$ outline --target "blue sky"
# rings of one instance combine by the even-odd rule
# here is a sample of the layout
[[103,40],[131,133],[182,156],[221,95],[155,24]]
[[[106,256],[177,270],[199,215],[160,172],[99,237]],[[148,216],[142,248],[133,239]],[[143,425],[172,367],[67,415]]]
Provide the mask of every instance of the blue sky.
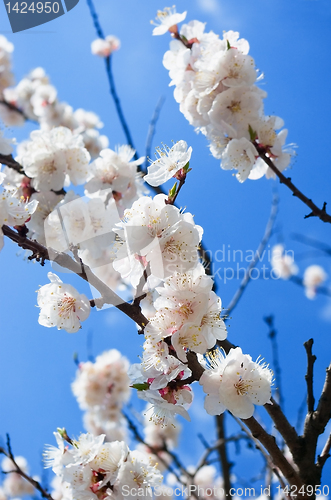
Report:
[[[113,56],[113,68],[117,89],[139,154],[143,156],[149,122],[160,96],[165,96],[165,101],[156,130],[154,146],[183,139],[193,148],[190,176],[177,202],[195,215],[195,221],[204,228],[204,243],[214,253],[223,249],[249,251],[257,248],[268,219],[273,187],[277,187],[280,198],[279,214],[270,246],[282,240],[295,254],[301,275],[308,265],[316,263],[324,266],[331,282],[331,261],[318,252],[307,254],[310,249],[292,238],[293,233],[299,233],[331,244],[331,227],[313,218],[303,220],[309,210],[280,183],[263,179],[240,184],[231,173],[220,169],[219,162],[210,155],[205,138],[196,134],[180,113],[172,95],[167,72],[162,65],[162,58],[169,45],[169,36],[152,37],[150,21],[164,5],[152,0],[114,2],[110,0],[96,0],[96,7],[105,33],[118,35],[122,43],[120,51]],[[55,427],[64,426],[75,436],[83,430],[80,413],[69,388],[76,370],[72,353],[77,352],[80,360],[87,360],[87,332],[93,332],[93,355],[110,348],[118,348],[134,363],[141,351],[141,339],[135,333],[135,326],[115,309],[92,313],[81,332],[71,335],[42,327],[37,323],[36,292],[39,286],[47,283],[47,273],[50,267],[26,262],[16,246],[7,240],[0,256],[2,284],[0,291],[1,315],[0,358],[0,436],[10,433],[15,453],[28,457],[33,473],[40,473],[40,454],[45,443],[52,443]],[[289,174],[297,185],[320,206],[327,200],[331,206],[331,185],[329,169],[330,118],[331,114],[330,81],[331,4],[326,0],[257,0],[250,2],[243,0],[181,0],[176,3],[178,11],[188,10],[187,20],[196,19],[207,23],[207,29],[221,34],[223,30],[236,30],[251,43],[250,53],[265,76],[261,87],[268,92],[264,112],[281,116],[289,130],[288,142],[298,144],[297,154]],[[251,283],[230,321],[229,339],[255,358],[260,355],[271,364],[271,349],[264,317],[274,313],[281,355],[282,377],[286,413],[294,425],[305,393],[304,377],[306,364],[303,342],[313,336],[317,361],[315,368],[315,398],[319,395],[323,382],[325,370],[330,361],[331,300],[321,295],[311,302],[305,297],[302,289],[289,282],[258,279]],[[43,66],[57,89],[60,100],[68,102],[75,109],[82,107],[97,113],[106,126],[101,131],[108,136],[111,148],[125,141],[108,89],[103,61],[90,54],[90,43],[96,37],[86,3],[82,0],[72,11],[50,23],[25,32],[12,34],[4,5],[0,4],[0,30],[15,46],[13,60],[16,82],[36,66]],[[198,390],[192,410],[192,424],[186,426],[181,445],[184,461],[189,463],[202,452],[202,446],[196,437],[202,426],[204,434],[212,440],[213,422],[202,411],[202,396]],[[218,291],[225,307],[239,285],[239,280],[218,279]],[[23,140],[33,128],[29,125],[22,129],[8,130],[5,134]],[[224,267],[247,266],[237,262],[218,262],[213,271],[224,277]],[[69,281],[82,292],[89,293],[87,285],[74,276]],[[232,455],[237,464],[252,457],[252,452],[244,450],[242,459]],[[322,477],[326,484],[331,477],[331,461]],[[268,251],[262,263],[268,266]],[[234,429],[230,416],[227,423]]]

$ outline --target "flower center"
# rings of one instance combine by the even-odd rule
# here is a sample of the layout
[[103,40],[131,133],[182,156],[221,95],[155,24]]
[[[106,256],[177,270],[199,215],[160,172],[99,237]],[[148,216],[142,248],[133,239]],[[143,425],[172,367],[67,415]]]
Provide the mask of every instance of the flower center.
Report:
[[65,295],[63,299],[58,303],[58,314],[61,318],[64,315],[70,314],[71,311],[75,312],[75,305],[76,299],[72,297],[68,296]]
[[187,320],[192,313],[193,315],[193,311],[191,303],[185,303],[179,307],[179,313],[183,315]]
[[240,379],[234,386],[237,392],[237,395],[244,396],[242,395],[246,395],[250,387],[250,384],[246,381],[242,379]]
[[226,107],[233,113],[236,113],[241,111],[240,101],[232,101],[230,105]]
[[48,174],[52,174],[57,170],[54,164],[54,161],[50,161],[52,162],[47,163],[42,166],[42,169],[43,173]]
[[166,10],[162,11],[160,10],[158,11],[157,12],[157,17],[161,22],[167,18],[170,14],[170,10]]

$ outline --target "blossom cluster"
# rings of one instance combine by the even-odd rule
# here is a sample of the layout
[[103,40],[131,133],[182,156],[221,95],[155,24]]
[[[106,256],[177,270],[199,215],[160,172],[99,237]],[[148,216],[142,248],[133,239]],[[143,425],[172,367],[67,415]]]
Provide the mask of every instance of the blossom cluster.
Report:
[[128,402],[130,395],[130,379],[128,375],[129,363],[127,359],[119,353],[116,349],[112,349],[97,356],[95,362],[88,361],[84,363],[80,363],[76,375],[75,379],[71,386],[80,407],[85,412],[84,417],[84,423],[87,430],[91,433],[95,435],[105,434],[107,441],[126,440],[126,427],[121,412],[123,405]]
[[[224,321],[220,318],[221,308],[221,301],[212,290],[213,281],[206,273],[198,258],[198,248],[202,232],[201,228],[195,225],[192,215],[188,213],[181,213],[179,209],[166,203],[167,197],[163,195],[158,195],[153,198],[142,198],[135,202],[130,210],[125,211],[123,222],[119,223],[115,229],[121,241],[113,267],[136,288],[143,281],[147,296],[142,302],[143,312],[149,320],[144,332],[145,338],[142,364],[131,367],[131,373],[135,386],[139,388],[138,395],[153,404],[154,412],[151,417],[154,422],[164,424],[172,413],[178,413],[188,419],[187,410],[193,399],[192,389],[182,381],[192,375],[187,365],[187,354],[188,350],[202,354],[227,336]],[[145,284],[143,275],[148,272]]]
[[60,191],[65,185],[68,186],[71,182],[75,185],[85,184],[89,177],[89,170],[88,166],[90,158],[88,151],[86,150],[81,136],[75,135],[66,127],[56,127],[49,131],[38,130],[31,133],[29,141],[25,141],[20,144],[17,149],[18,156],[17,160],[22,165],[27,176],[31,178],[31,187],[38,191]]
[[[3,101],[0,105],[0,115],[6,125],[18,125],[28,119],[40,124],[40,129],[32,131],[30,139],[18,144],[16,161],[23,167],[18,171],[5,167],[0,180],[6,187],[5,194],[7,201],[13,197],[22,200],[4,203],[4,193],[0,213],[1,223],[18,226],[26,223],[27,235],[40,243],[60,252],[67,251],[75,245],[81,259],[108,285],[114,288],[124,286],[120,276],[113,268],[114,253],[111,247],[117,235],[111,229],[131,204],[146,193],[139,167],[144,162],[144,157],[137,158],[133,149],[127,145],[118,146],[114,150],[108,149],[108,139],[96,130],[103,126],[98,116],[82,109],[74,111],[69,105],[58,100],[56,91],[42,67],[37,68],[19,82],[16,87],[8,87],[9,81],[3,91]],[[3,64],[0,68],[7,68],[10,60],[9,55],[14,47],[2,36],[0,54]],[[12,141],[5,139],[0,130],[0,154],[7,156],[12,152]],[[15,220],[7,218],[8,207],[12,210],[18,205],[29,213],[25,218],[18,218],[16,208]],[[84,185],[86,197],[84,201],[81,197],[64,189],[71,185]]]
[[[82,110],[72,111],[71,107],[57,100],[57,93],[42,68],[37,68],[14,88],[5,89],[4,98],[23,112],[19,115],[38,121],[41,129],[32,132],[29,140],[17,145],[17,159],[25,174],[6,169],[2,175],[10,189],[5,190],[0,207],[1,222],[16,226],[25,224],[28,236],[47,246],[49,254],[70,253],[112,289],[124,286],[131,288],[148,322],[144,326],[144,342],[141,363],[129,368],[126,360],[113,350],[98,357],[95,363],[88,362],[81,365],[72,387],[82,409],[86,411],[85,426],[95,434],[106,434],[108,439],[124,439],[124,426],[119,412],[129,393],[128,370],[139,396],[150,404],[148,417],[159,430],[168,423],[173,423],[174,414],[179,414],[189,420],[188,410],[193,400],[190,355],[201,358],[220,341],[226,339],[227,333],[222,316],[222,300],[213,292],[213,281],[200,262],[199,250],[203,231],[195,222],[191,213],[178,209],[170,195],[145,196],[146,190],[138,168],[144,162],[129,145],[124,145],[114,149],[101,149],[92,163],[82,132],[102,126],[97,116]],[[240,61],[244,72],[241,77],[228,74],[218,81],[218,96],[246,85],[254,95],[260,96],[258,88],[251,89],[257,75],[247,54],[247,43],[240,41],[237,48],[227,46],[239,40],[235,36],[219,41],[215,34],[204,35],[201,25],[183,26],[186,35],[173,30],[178,39],[173,41],[184,47],[184,78],[187,71],[193,76],[198,69],[201,76],[208,65],[208,52],[215,52],[220,63],[231,69]],[[71,333],[77,332],[90,313],[90,301],[71,285],[63,283],[57,275],[48,273],[50,283],[39,288],[37,302],[40,309],[39,322],[43,326],[63,329]],[[189,170],[192,149],[181,139],[171,148],[157,148],[158,157],[149,167],[145,179],[151,186],[158,186],[174,176],[183,182]],[[155,29],[155,35],[186,17],[169,9],[164,16],[159,13],[161,25]],[[216,93],[192,77],[190,81],[202,99],[211,95],[216,99]],[[71,184],[83,186],[85,197],[64,190]],[[150,434],[149,441],[161,439],[162,431]],[[12,201],[11,192],[20,193],[22,201]],[[165,58],[180,57],[177,50]],[[3,149],[8,150],[8,143],[4,142]],[[181,83],[176,80],[177,92]]]
[[[110,248],[115,238],[112,228],[119,221],[124,209],[144,192],[141,176],[137,172],[138,161],[130,161],[135,151],[127,146],[121,146],[115,151],[108,149],[101,151],[101,156],[88,166],[88,154],[81,141],[81,137],[72,135],[69,129],[58,127],[49,132],[34,131],[31,141],[19,145],[18,152],[22,154],[19,158],[32,180],[26,180],[23,175],[16,179],[18,185],[28,182],[30,199],[39,201],[38,210],[28,224],[29,234],[48,246],[60,252],[66,251],[71,245],[77,246],[84,263],[94,268],[109,265],[113,259]],[[85,184],[86,197],[81,197],[70,191],[63,195],[59,191],[64,185],[69,185],[70,181],[74,184]],[[108,274],[114,278],[116,274],[111,265]],[[10,171],[6,169],[6,178],[11,178]],[[105,276],[105,269],[101,272]]]
[[[151,488],[160,486],[163,478],[157,467],[153,464],[148,456],[136,450],[131,451],[123,441],[104,442],[105,434],[95,437],[90,434],[81,434],[78,440],[71,440],[64,431],[54,433],[58,447],[48,446],[44,452],[45,466],[51,467],[56,475],[61,479],[63,486],[66,490],[65,498],[69,500],[77,498],[84,500],[123,499],[122,489],[124,485],[130,489],[135,488],[144,488],[151,497],[152,492]],[[66,443],[63,436],[67,439]]]
[[221,160],[221,167],[226,170],[231,169],[237,170],[236,178],[243,183],[247,178],[257,179],[265,175],[269,178],[275,175],[259,156],[256,146],[270,157],[281,172],[288,166],[291,158],[291,151],[284,148],[287,132],[282,119],[276,116],[265,116],[263,109],[263,100],[267,94],[256,85],[259,79],[253,58],[248,55],[249,45],[245,39],[239,38],[239,33],[232,31],[224,32],[222,40],[216,33],[205,31],[205,23],[194,21],[182,25],[179,32],[177,26],[169,26],[185,19],[186,13],[175,16],[175,12],[166,9],[158,16],[161,23],[158,31],[154,30],[153,34],[162,34],[169,30],[175,39],[170,42],[170,50],[165,53],[163,60],[164,67],[168,70],[171,81],[170,85],[175,86],[174,97],[180,106],[180,110],[191,124],[209,140],[211,153],[216,158]]
[[[42,130],[50,130],[55,127],[62,126],[68,128],[76,134],[80,134],[83,140],[85,146],[93,157],[97,157],[100,151],[108,146],[108,140],[106,136],[100,134],[98,131],[103,125],[99,118],[95,113],[87,111],[81,108],[74,111],[72,107],[66,103],[59,101],[56,88],[51,83],[43,68],[35,68],[14,87],[10,87],[13,83],[12,79],[3,77],[3,80],[6,85],[1,85],[2,77],[0,72],[0,92],[3,88],[3,100],[10,105],[0,104],[0,117],[6,125],[21,125],[28,119],[39,123]],[[12,45],[3,37],[0,38],[0,69],[1,67],[1,51],[2,45],[9,55]]]

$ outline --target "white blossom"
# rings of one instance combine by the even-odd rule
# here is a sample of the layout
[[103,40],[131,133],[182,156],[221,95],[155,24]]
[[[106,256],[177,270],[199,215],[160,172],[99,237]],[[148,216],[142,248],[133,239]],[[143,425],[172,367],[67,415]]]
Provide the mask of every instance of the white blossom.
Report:
[[193,402],[193,392],[189,386],[182,386],[177,389],[171,389],[168,387],[158,390],[150,390],[138,391],[138,396],[151,404],[150,417],[153,422],[159,425],[166,426],[173,420],[175,414],[179,414],[188,421],[191,421],[187,410]]
[[76,333],[81,327],[80,322],[88,318],[90,311],[90,306],[89,301],[85,295],[80,293],[72,286],[68,284],[64,284],[57,275],[49,272],[48,277],[51,283],[43,286],[38,290],[37,300],[40,311],[38,322],[42,325],[48,327],[56,326],[58,330],[63,329],[70,333]]
[[192,148],[187,149],[187,144],[185,141],[181,140],[174,145],[171,149],[166,146],[162,148],[157,148],[156,152],[159,156],[148,168],[148,174],[144,176],[144,181],[154,187],[162,184],[171,178],[189,162],[192,152]]
[[144,431],[145,439],[146,443],[156,449],[160,448],[160,449],[164,448],[165,443],[168,449],[173,449],[177,446],[179,434],[181,430],[181,426],[175,418],[169,419],[167,426],[163,426],[157,423],[153,422],[151,418],[150,418],[153,413],[153,407],[152,409],[148,403],[144,412],[143,411],[144,419]]
[[183,21],[186,17],[187,12],[186,11],[182,13],[177,13],[175,7],[169,8],[171,7],[165,7],[163,11],[158,11],[156,19],[157,23],[151,22],[157,26],[153,29],[153,35],[160,35],[165,34],[168,30],[170,31],[179,23]]
[[289,254],[284,252],[284,246],[280,244],[273,246],[272,251],[271,262],[272,268],[275,273],[277,277],[287,280],[298,272],[298,267],[294,262],[294,258]]
[[307,267],[304,273],[303,280],[303,284],[305,287],[305,293],[308,299],[314,299],[316,295],[318,288],[327,278],[327,274],[321,266],[317,265],[312,265]]
[[[193,400],[193,393],[191,387],[182,383],[179,385],[176,383],[188,377],[192,372],[188,369],[177,370],[176,379],[173,379],[172,384],[168,385],[168,382],[165,378],[163,387],[152,388],[153,386],[154,378],[149,378],[148,372],[144,371],[144,366],[136,364],[131,365],[129,375],[133,382],[133,387],[138,388],[138,397],[150,403],[152,407],[148,411],[151,421],[162,426],[167,425],[172,421],[175,414],[179,414],[189,421],[190,421],[188,410]],[[186,367],[181,365],[180,368]]]
[[84,434],[81,434],[78,440],[73,440],[74,445],[71,451],[72,460],[69,465],[85,465],[91,463],[100,452],[101,452],[105,436],[106,435],[93,436],[88,433]]
[[244,136],[240,139],[232,139],[227,146],[224,151],[222,155],[222,168],[226,170],[229,169],[234,169],[238,170],[236,177],[240,182],[244,182],[248,178],[253,167],[256,161],[256,157],[258,156],[256,149],[251,142],[249,142]]
[[99,38],[93,41],[91,45],[91,50],[92,54],[97,55],[101,57],[109,57],[111,53],[119,49],[120,47],[120,41],[116,36],[112,35],[108,35],[105,39]]
[[273,380],[273,375],[268,366],[258,361],[253,363],[251,356],[243,354],[241,349],[238,347],[230,350],[229,354],[225,358],[221,355],[220,351],[214,356],[210,358],[211,362],[211,368],[205,371],[199,381],[202,386],[205,393],[207,393],[204,406],[207,412],[211,415],[217,415],[223,413],[227,408],[234,416],[245,419],[250,418],[254,412],[254,405],[264,405],[270,401],[271,393],[271,387]]
[[59,432],[55,432],[53,433],[57,443],[57,447],[50,445],[46,445],[43,455],[44,463],[44,468],[51,468],[57,474],[61,474],[64,466],[72,463],[73,457],[72,453],[68,449],[63,438]]
[[76,374],[76,378],[71,387],[73,392],[77,399],[82,410],[102,409],[111,411],[114,408],[119,411],[124,403],[127,402],[130,396],[130,380],[128,376],[129,363],[127,359],[123,356],[116,349],[112,349],[97,356],[95,362],[88,361],[80,364]]

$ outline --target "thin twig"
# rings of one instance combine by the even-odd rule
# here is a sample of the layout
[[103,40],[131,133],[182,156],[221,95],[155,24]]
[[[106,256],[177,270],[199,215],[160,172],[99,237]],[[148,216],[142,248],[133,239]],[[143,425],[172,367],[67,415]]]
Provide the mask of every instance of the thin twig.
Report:
[[[247,433],[243,434],[239,434],[232,436],[229,437],[225,439],[219,439],[215,442],[213,446],[209,446],[206,442],[202,441],[203,444],[206,448],[204,452],[199,460],[195,469],[194,475],[196,475],[199,470],[204,466],[209,464],[210,462],[208,459],[211,454],[218,449],[218,448],[221,444],[225,442],[228,443],[232,442],[237,443],[241,440],[245,439],[247,440],[248,438],[246,434]],[[199,439],[201,436],[201,434],[198,434]]]
[[253,259],[246,270],[244,278],[243,278],[239,287],[228,306],[225,310],[226,311],[226,320],[237,305],[243,294],[247,286],[251,279],[251,273],[258,263],[262,255],[272,233],[278,209],[278,196],[274,195],[273,197],[270,216],[266,227],[265,232],[256,252]]
[[331,256],[331,247],[327,244],[316,239],[308,236],[295,233],[292,236],[293,239],[298,241],[322,251],[328,255]]
[[148,162],[151,156],[151,151],[152,143],[155,133],[156,125],[160,115],[160,112],[165,101],[165,97],[161,96],[157,104],[150,122],[148,132],[146,143],[146,148],[145,150],[146,152],[144,168],[144,171],[147,172]]
[[12,452],[9,435],[7,434],[7,451],[3,448],[0,447],[0,454],[3,454],[12,461],[15,468],[15,470],[6,472],[7,473],[17,473],[32,485],[36,489],[41,493],[42,497],[49,500],[53,500],[53,497],[42,487],[40,483],[31,477],[22,470],[17,463]]
[[326,461],[330,456],[331,444],[331,433],[330,433],[323,449],[321,453],[318,457],[318,464],[321,469],[322,469]]
[[291,178],[287,177],[279,171],[271,159],[267,156],[264,148],[254,141],[254,145],[258,152],[260,157],[269,167],[276,175],[280,180],[281,183],[286,185],[292,192],[294,197],[295,196],[298,198],[311,209],[311,213],[310,213],[303,218],[317,217],[324,222],[331,223],[331,216],[326,211],[326,203],[325,201],[321,210],[311,199],[306,196],[292,183]]
[[330,419],[331,411],[331,363],[326,370],[326,376],[323,388],[316,410],[311,413],[308,412],[305,420],[303,436],[301,438],[302,444],[298,454],[294,457],[295,461],[299,467],[300,474],[306,484],[320,484],[322,471],[322,466],[324,465],[325,461],[315,463],[316,449],[319,436],[325,431],[325,428]]
[[[116,90],[115,83],[112,71],[112,55],[105,58],[105,62],[106,72],[108,79],[110,90],[111,95],[113,99],[119,120],[126,138],[127,144],[131,146],[135,150],[134,159],[138,160],[139,157],[136,151],[130,131],[123,112],[119,97]],[[99,38],[106,39],[103,31],[94,5],[93,0],[87,0],[87,2],[93,22],[95,28]]]
[[281,408],[284,410],[284,400],[282,390],[282,385],[281,381],[282,377],[282,373],[279,360],[279,355],[277,337],[277,332],[274,326],[274,315],[269,316],[264,318],[264,322],[265,321],[269,328],[269,332],[268,336],[271,342],[272,350],[273,365],[275,376],[277,383],[276,393],[278,397],[278,402]]
[[304,342],[304,346],[307,354],[307,372],[305,376],[307,387],[307,403],[308,413],[312,413],[314,410],[315,400],[313,392],[313,367],[316,360],[316,356],[312,354],[313,339],[309,339],[308,341]]
[[184,185],[186,180],[186,176],[182,178],[181,178],[179,182],[179,184],[176,188],[176,192],[174,196],[172,197],[171,198],[169,195],[168,200],[166,200],[166,204],[173,205],[174,205],[181,189]]
[[305,434],[312,431],[313,427],[316,433],[322,434],[324,431],[326,425],[330,419],[331,411],[331,363],[326,370],[326,376],[322,392],[316,409],[314,413],[314,420],[315,422],[307,426]]
[[201,442],[203,446],[207,449],[211,448],[210,447],[210,446],[202,433],[198,433],[197,436]]

